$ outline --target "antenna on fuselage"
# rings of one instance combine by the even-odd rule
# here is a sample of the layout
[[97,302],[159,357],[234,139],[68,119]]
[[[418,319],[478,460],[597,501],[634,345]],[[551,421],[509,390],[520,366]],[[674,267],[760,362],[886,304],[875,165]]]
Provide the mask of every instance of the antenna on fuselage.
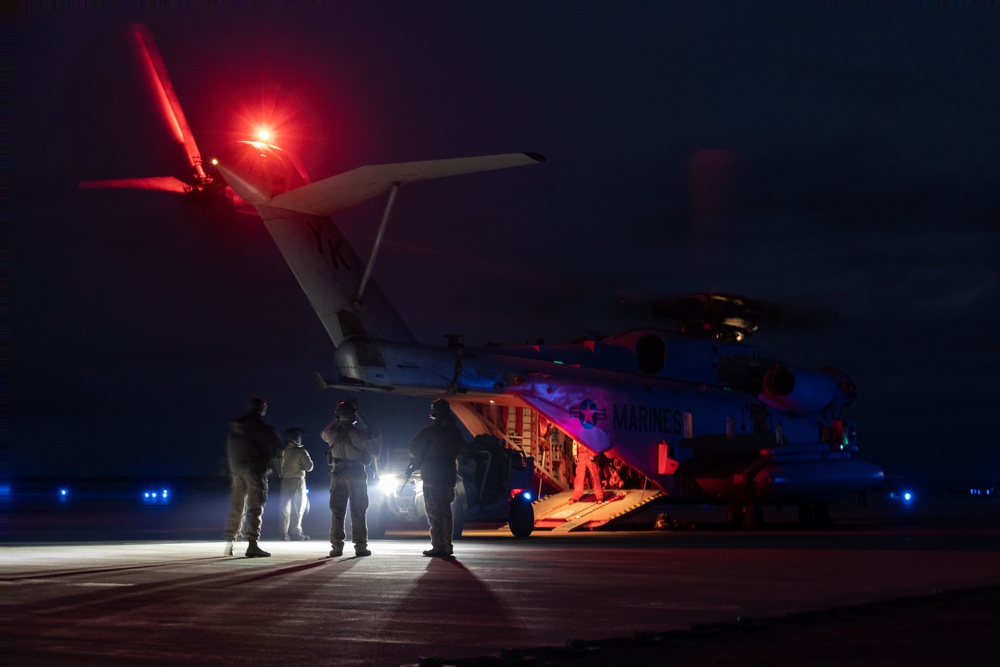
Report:
[[373,247],[371,252],[370,257],[359,285],[358,292],[354,300],[355,308],[360,308],[365,288],[370,277],[378,251],[380,247],[392,208],[399,188],[400,182],[396,180],[391,187],[387,203]]

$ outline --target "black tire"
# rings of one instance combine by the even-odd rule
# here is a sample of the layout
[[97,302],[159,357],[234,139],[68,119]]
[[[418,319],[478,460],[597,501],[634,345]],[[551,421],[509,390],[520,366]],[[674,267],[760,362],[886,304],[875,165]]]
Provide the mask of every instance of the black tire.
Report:
[[832,524],[829,512],[829,505],[824,503],[814,503],[799,505],[799,516],[800,524],[804,527],[824,527]]
[[742,504],[733,502],[735,503],[729,503],[727,507],[726,522],[727,527],[731,529],[741,529],[743,525],[744,516]]
[[384,496],[380,494],[372,498],[366,514],[366,521],[369,539],[381,539],[385,537],[388,520],[388,513],[385,506],[386,501]]
[[743,507],[743,524],[746,529],[753,530],[760,529],[763,525],[763,507],[759,502],[753,501],[748,501]]
[[529,537],[534,527],[534,513],[532,504],[521,496],[519,495],[511,500],[510,504],[508,525],[514,537],[521,538]]
[[804,527],[809,527],[814,524],[815,520],[814,506],[809,504],[802,504],[798,506],[798,516],[800,525]]

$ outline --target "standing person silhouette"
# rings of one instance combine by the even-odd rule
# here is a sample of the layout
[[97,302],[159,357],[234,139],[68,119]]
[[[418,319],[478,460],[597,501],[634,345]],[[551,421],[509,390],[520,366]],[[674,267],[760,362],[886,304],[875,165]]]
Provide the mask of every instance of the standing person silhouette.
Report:
[[226,527],[226,545],[224,555],[234,556],[233,544],[245,519],[245,528],[249,544],[245,556],[249,558],[256,557],[269,557],[270,553],[260,548],[258,542],[261,536],[262,516],[268,493],[268,473],[280,448],[280,441],[276,429],[263,419],[268,407],[265,400],[256,396],[251,399],[247,412],[230,423],[227,439],[227,457],[231,479],[230,509]]
[[300,427],[293,427],[285,430],[284,435],[286,445],[281,457],[280,473],[281,477],[281,504],[280,509],[281,533],[284,540],[294,540],[301,541],[310,539],[303,531],[302,524],[308,505],[307,485],[305,479],[306,474],[314,469],[314,464],[309,452],[304,448],[302,437],[308,434]]
[[332,513],[331,544],[330,558],[342,556],[346,537],[345,523],[349,504],[352,524],[352,537],[356,557],[370,556],[372,552],[368,548],[366,514],[369,503],[367,484],[368,475],[366,467],[381,454],[380,435],[377,429],[358,427],[358,408],[353,402],[343,401],[336,408],[334,421],[326,427],[322,433],[323,440],[328,443],[327,461],[331,468],[330,508]]
[[413,439],[409,448],[411,471],[420,470],[425,508],[429,526],[431,549],[421,552],[428,557],[451,557],[453,553],[453,517],[451,505],[455,498],[455,489],[457,478],[457,457],[465,445],[463,437],[449,403],[443,399],[437,399],[432,403],[430,417],[435,421],[421,430]]

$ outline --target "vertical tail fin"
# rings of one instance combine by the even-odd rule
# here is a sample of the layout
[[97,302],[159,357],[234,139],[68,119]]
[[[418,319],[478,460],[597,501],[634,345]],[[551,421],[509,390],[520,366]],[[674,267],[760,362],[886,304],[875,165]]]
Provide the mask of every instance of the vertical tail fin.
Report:
[[245,200],[255,206],[335,345],[339,346],[347,337],[362,336],[391,342],[412,342],[413,336],[394,308],[375,284],[365,284],[365,266],[328,216],[374,197],[402,184],[426,179],[533,164],[545,161],[542,156],[527,152],[465,158],[366,166],[278,194],[268,186],[269,181],[254,176],[243,177],[225,166],[219,166],[230,186]]

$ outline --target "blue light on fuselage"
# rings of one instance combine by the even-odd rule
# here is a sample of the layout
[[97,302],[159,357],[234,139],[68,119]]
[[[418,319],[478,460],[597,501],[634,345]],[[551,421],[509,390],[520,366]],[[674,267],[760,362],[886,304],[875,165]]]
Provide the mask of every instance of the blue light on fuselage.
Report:
[[525,500],[530,501],[532,500],[532,493],[527,491],[522,494],[522,496]]

